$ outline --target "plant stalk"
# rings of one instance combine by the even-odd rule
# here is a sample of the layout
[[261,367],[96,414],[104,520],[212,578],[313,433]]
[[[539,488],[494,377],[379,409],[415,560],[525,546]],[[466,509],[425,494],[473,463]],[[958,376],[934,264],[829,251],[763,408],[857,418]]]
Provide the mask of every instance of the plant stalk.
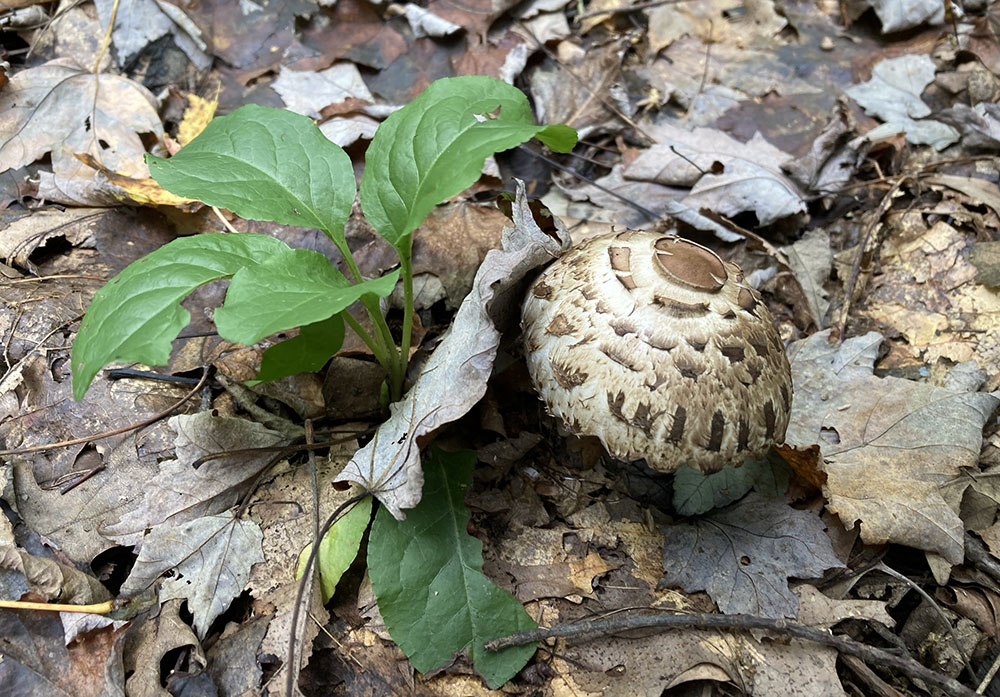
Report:
[[384,371],[389,375],[390,369],[385,349],[381,344],[377,342],[361,324],[345,309],[342,314],[346,323],[359,337],[372,352],[377,361]]
[[[402,380],[397,376],[401,373],[405,374],[405,361],[400,368],[395,344],[377,298],[373,299],[363,297],[361,301],[367,312],[371,321],[375,336],[365,331],[357,321],[345,311],[345,320],[373,353],[389,379],[389,383],[393,386],[391,398],[394,402],[401,397],[401,389]],[[341,254],[356,284],[362,282],[363,277],[344,236],[329,236]],[[397,390],[397,383],[401,386]]]
[[413,277],[411,251],[408,247],[405,254],[400,253],[401,267],[401,274],[404,291],[404,313],[399,360],[400,369],[398,376],[398,385],[394,384],[394,392],[398,391],[401,395],[408,363],[413,321],[414,304],[413,297]]

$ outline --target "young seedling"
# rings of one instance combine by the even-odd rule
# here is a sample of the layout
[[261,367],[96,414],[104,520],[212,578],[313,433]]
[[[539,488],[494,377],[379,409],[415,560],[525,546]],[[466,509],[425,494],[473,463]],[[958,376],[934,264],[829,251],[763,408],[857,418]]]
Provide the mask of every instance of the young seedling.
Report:
[[[129,266],[97,293],[83,320],[72,351],[74,397],[81,399],[98,371],[111,361],[132,361],[155,365],[167,363],[172,341],[191,318],[178,303],[200,285],[223,278],[232,279],[224,303],[215,313],[216,328],[224,339],[250,345],[274,333],[301,326],[299,336],[266,350],[258,379],[267,380],[319,368],[340,348],[344,322],[362,338],[386,373],[389,394],[394,401],[402,395],[413,319],[412,233],[435,206],[471,185],[479,176],[486,156],[517,146],[534,137],[555,151],[566,152],[576,144],[575,130],[563,125],[535,126],[528,101],[521,91],[492,77],[470,76],[438,80],[408,105],[389,116],[378,129],[368,149],[361,185],[361,204],[368,223],[397,250],[401,268],[376,279],[363,279],[343,233],[356,192],[353,170],[347,153],[324,137],[311,119],[285,110],[249,105],[213,121],[202,133],[170,159],[147,156],[152,176],[168,191],[231,211],[244,218],[322,229],[341,252],[349,273],[347,278],[319,252],[291,248],[264,234],[206,234],[177,239]],[[400,278],[403,286],[404,310],[401,345],[395,345],[378,300],[390,294]],[[367,330],[345,309],[359,300],[368,312],[372,330]]]
[[[110,361],[166,364],[173,340],[191,317],[178,303],[199,286],[218,279],[231,279],[223,305],[214,314],[220,337],[249,345],[277,332],[300,326],[298,336],[265,350],[258,380],[269,380],[304,371],[319,370],[342,344],[346,323],[361,337],[386,373],[385,392],[395,401],[403,394],[413,317],[412,233],[437,204],[469,187],[479,176],[486,157],[535,138],[557,152],[568,152],[576,143],[576,132],[564,125],[535,126],[527,99],[518,89],[489,77],[469,76],[440,80],[381,124],[368,148],[360,192],[362,210],[375,231],[391,243],[399,255],[401,268],[376,279],[364,279],[346,241],[344,230],[357,190],[349,156],[323,136],[311,119],[283,110],[248,105],[212,122],[203,133],[168,160],[147,157],[152,176],[168,191],[253,219],[321,229],[341,252],[349,274],[345,276],[319,252],[291,248],[270,236],[255,234],[204,234],[175,240],[127,267],[97,293],[83,320],[72,350],[74,396],[81,400],[98,371]],[[391,633],[420,671],[437,669],[457,652],[467,651],[490,687],[497,687],[515,674],[533,654],[533,645],[490,654],[482,648],[490,638],[534,625],[517,601],[482,575],[481,543],[464,532],[468,515],[461,496],[471,480],[474,455],[433,450],[426,462],[424,499],[406,521],[397,521],[383,510],[377,514],[367,549],[373,586]],[[357,552],[370,510],[363,506],[347,514],[342,525],[302,557],[306,569],[318,558],[324,593],[330,594]],[[397,347],[378,303],[402,280],[404,309],[401,345]],[[359,300],[368,313],[372,330],[366,330],[346,309]],[[406,547],[419,551],[402,560],[396,550]],[[424,596],[405,591],[427,586]]]

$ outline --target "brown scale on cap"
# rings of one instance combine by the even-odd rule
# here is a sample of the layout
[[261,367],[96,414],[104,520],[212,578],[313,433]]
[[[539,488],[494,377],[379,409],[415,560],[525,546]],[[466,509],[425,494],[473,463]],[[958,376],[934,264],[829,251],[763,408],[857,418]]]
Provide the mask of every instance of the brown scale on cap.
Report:
[[771,444],[784,438],[791,401],[791,383],[788,362],[769,312],[758,293],[744,282],[741,270],[704,247],[672,235],[632,231],[592,239],[566,253],[543,273],[525,299],[522,322],[529,372],[548,409],[579,434],[598,436],[612,455],[628,460],[644,458],[655,469],[668,472],[683,464],[710,471],[764,454]]

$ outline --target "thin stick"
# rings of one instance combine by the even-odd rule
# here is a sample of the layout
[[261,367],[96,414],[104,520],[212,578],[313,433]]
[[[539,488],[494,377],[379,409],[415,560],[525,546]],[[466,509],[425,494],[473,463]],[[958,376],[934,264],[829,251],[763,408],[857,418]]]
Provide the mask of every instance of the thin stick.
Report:
[[[295,694],[295,680],[297,676],[297,669],[295,665],[295,647],[300,611],[307,587],[311,588],[312,568],[318,554],[320,544],[313,544],[303,572],[296,596],[289,633],[289,642],[286,660],[286,664],[288,671],[286,678],[286,696],[291,697]],[[319,538],[321,539],[342,514],[359,501],[371,494],[366,491],[352,497],[340,505],[328,518],[320,531]]]
[[114,608],[114,601],[110,600],[105,602],[86,605],[64,604],[24,601],[0,600],[0,608],[19,610],[31,610],[40,611],[106,614],[111,612]]
[[940,606],[927,592],[911,579],[889,567],[884,562],[880,562],[871,568],[880,571],[906,584],[921,596],[933,609],[942,621],[957,653],[962,660],[967,671],[975,682],[981,680],[972,667],[969,657],[959,641],[952,625]]
[[208,369],[204,368],[202,377],[196,386],[180,400],[168,408],[142,421],[120,428],[109,431],[60,442],[15,449],[0,451],[0,456],[18,455],[51,450],[95,441],[121,434],[147,426],[169,415],[181,406],[197,393],[205,383],[208,375]]
[[882,224],[882,219],[891,206],[895,194],[910,175],[900,175],[883,197],[870,224],[865,229],[858,243],[858,252],[855,257],[845,288],[844,304],[841,310],[841,315],[837,330],[837,336],[842,339],[846,330],[855,290],[860,274],[862,260],[869,242],[875,229]]
[[792,621],[744,615],[695,614],[679,615],[662,613],[655,615],[629,615],[520,632],[486,643],[486,649],[492,651],[530,643],[553,637],[592,637],[639,629],[700,629],[734,631],[757,629],[767,630],[832,647],[842,653],[858,657],[866,662],[897,670],[911,678],[922,680],[941,689],[953,697],[977,697],[976,693],[952,678],[936,673],[908,656],[900,656]]

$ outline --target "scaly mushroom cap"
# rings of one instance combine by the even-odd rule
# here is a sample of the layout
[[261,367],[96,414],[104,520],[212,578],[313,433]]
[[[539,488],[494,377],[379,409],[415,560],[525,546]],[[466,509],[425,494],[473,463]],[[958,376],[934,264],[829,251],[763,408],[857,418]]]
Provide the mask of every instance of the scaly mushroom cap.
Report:
[[530,289],[523,306],[522,323],[529,373],[547,408],[575,434],[597,436],[612,455],[625,460],[644,458],[653,469],[668,473],[683,464],[709,471],[764,455],[770,445],[784,438],[791,402],[791,378],[787,357],[769,312],[756,291],[744,282],[741,270],[704,247],[675,236],[636,230],[590,239],[552,263]]

